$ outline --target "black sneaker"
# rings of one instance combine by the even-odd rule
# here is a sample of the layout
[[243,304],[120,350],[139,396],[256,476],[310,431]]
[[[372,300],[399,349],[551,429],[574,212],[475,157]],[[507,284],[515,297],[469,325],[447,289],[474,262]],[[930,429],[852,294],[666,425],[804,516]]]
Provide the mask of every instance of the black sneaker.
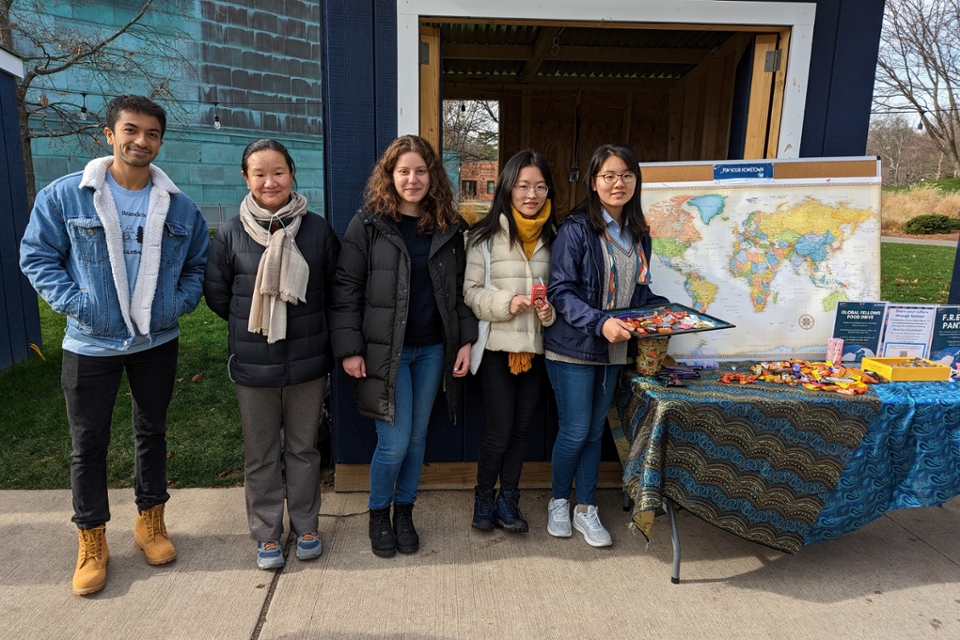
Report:
[[417,552],[419,548],[419,538],[412,519],[412,514],[413,504],[404,504],[394,503],[393,523],[394,531],[396,538],[396,547],[399,552],[407,554]]
[[370,509],[369,535],[371,542],[372,553],[380,557],[391,557],[395,555],[397,550],[397,541],[392,527],[390,521],[390,506],[382,509]]
[[501,490],[497,498],[496,505],[496,525],[507,531],[519,533],[526,533],[529,529],[527,521],[524,519],[518,505],[519,497],[519,491],[505,491]]
[[472,527],[482,531],[491,531],[494,527],[495,523],[496,505],[494,495],[494,490],[482,490],[475,486],[475,501]]

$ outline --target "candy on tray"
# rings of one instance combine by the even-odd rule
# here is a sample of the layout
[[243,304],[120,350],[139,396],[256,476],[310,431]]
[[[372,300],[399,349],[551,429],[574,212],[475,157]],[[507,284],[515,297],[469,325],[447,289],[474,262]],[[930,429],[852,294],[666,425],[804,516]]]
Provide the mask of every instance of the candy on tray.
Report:
[[656,336],[731,328],[735,326],[720,319],[712,317],[680,304],[670,302],[670,304],[632,309],[620,309],[609,311],[608,314],[623,321],[630,326],[633,333],[636,337],[652,335]]

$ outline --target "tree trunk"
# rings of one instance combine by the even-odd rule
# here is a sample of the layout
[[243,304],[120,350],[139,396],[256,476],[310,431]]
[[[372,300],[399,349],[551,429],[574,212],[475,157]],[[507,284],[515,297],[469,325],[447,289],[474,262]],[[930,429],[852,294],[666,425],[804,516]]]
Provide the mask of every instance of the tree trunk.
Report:
[[36,189],[32,150],[32,138],[29,126],[29,119],[26,108],[25,99],[25,90],[21,87],[17,87],[17,104],[18,118],[21,142],[28,203],[28,207],[32,209],[36,195]]

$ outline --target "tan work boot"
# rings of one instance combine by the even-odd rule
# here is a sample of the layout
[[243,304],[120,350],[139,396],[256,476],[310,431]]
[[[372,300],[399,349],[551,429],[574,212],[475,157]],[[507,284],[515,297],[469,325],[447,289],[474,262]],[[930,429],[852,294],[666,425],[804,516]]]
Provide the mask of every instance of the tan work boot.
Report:
[[145,553],[147,563],[151,565],[159,565],[174,561],[177,557],[176,551],[169,539],[163,517],[164,509],[164,504],[160,504],[139,513],[136,520],[134,531],[135,546]]
[[92,529],[78,529],[79,546],[77,566],[72,581],[73,594],[81,596],[97,592],[104,588],[106,580],[106,571],[109,560],[109,552],[105,536],[105,524]]

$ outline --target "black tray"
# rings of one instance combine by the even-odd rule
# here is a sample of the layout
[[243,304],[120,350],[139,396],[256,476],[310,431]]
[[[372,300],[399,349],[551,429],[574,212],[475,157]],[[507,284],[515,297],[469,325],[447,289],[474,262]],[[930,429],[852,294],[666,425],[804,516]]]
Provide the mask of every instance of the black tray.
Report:
[[676,335],[732,328],[736,325],[698,311],[685,305],[677,303],[669,303],[662,305],[652,305],[627,309],[616,309],[605,311],[607,315],[623,320],[628,317],[656,313],[663,313],[671,311],[684,311],[705,321],[713,323],[714,326],[708,327],[683,329],[675,328],[671,333],[649,333],[645,335],[641,335],[635,331],[630,331],[636,338],[649,338],[668,337]]

